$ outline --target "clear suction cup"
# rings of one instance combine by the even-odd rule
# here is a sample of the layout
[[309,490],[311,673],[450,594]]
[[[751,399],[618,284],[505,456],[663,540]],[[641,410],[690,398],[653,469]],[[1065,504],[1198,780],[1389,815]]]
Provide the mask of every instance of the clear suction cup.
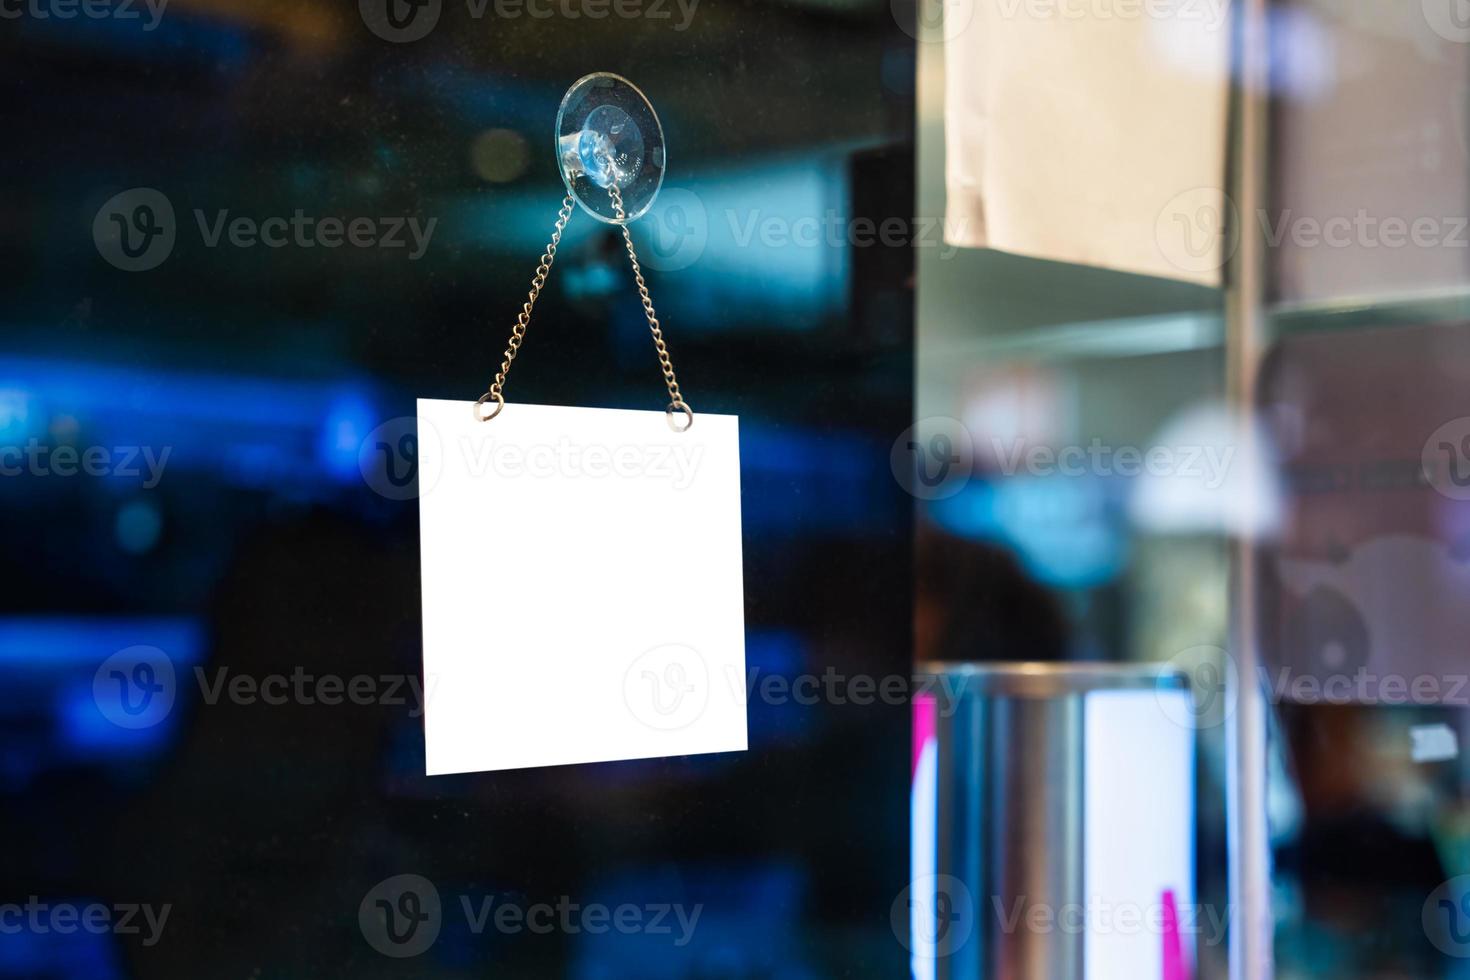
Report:
[[[582,208],[601,221],[616,224],[629,223],[649,210],[661,186],[666,163],[662,129],[655,112],[643,93],[626,78],[606,72],[588,75],[577,81],[563,98],[557,121],[557,159],[565,185]],[[619,219],[609,187],[617,186],[625,217]]]

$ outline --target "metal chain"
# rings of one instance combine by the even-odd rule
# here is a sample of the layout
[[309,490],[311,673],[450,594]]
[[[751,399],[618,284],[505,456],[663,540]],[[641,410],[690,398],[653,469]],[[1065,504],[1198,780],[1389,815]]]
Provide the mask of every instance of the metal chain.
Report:
[[[563,200],[551,238],[535,272],[528,296],[510,336],[501,366],[489,388],[475,403],[475,415],[482,422],[496,417],[504,407],[503,390],[506,378],[523,342],[535,303],[551,269],[562,234],[575,206],[575,200],[569,193]],[[675,431],[686,431],[693,423],[693,409],[683,400],[668,350],[632,240],[620,191],[614,182],[608,187],[614,211],[619,222],[642,305],[649,325],[668,392],[671,400],[666,412]],[[675,411],[683,412],[686,420],[682,429],[674,425],[673,415]],[[494,400],[497,407],[488,415],[481,415],[481,408],[485,403]]]
[[670,418],[671,428],[673,412],[682,411],[687,419],[685,425],[675,431],[685,431],[693,424],[693,410],[684,402],[667,347],[634,246],[628,225],[620,191],[615,182],[608,187],[613,208],[618,219],[644,312],[649,325],[661,368],[671,401],[666,411]]
[[[476,417],[483,421],[493,419],[504,407],[503,388],[510,369],[523,342],[533,309],[553,264],[562,234],[575,206],[575,201],[571,194],[567,194],[562,202],[553,233],[535,271],[528,297],[512,329],[500,368],[486,393],[475,404]],[[492,399],[497,403],[495,410],[488,416],[480,415],[480,406]]]

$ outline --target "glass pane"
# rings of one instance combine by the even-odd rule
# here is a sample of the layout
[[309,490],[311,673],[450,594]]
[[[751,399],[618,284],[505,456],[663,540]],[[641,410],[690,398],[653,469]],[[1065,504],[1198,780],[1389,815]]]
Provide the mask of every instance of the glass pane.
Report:
[[1273,713],[1272,839],[1279,976],[1460,977],[1469,949],[1470,903],[1464,902],[1470,869],[1464,742],[1469,662],[1462,622],[1470,595],[1470,510],[1464,490],[1470,457],[1470,330],[1464,324],[1470,253],[1464,232],[1470,203],[1465,114],[1470,52],[1458,4],[1438,3],[1372,7],[1334,2],[1276,4],[1271,12],[1273,97],[1268,212],[1259,217],[1269,240],[1271,346],[1260,369],[1259,408],[1274,459],[1281,523],[1267,535],[1257,561],[1263,685]]
[[[0,233],[0,567],[0,825],[7,843],[0,880],[0,978],[430,976],[618,977],[899,975],[908,957],[889,910],[906,883],[907,703],[863,694],[862,680],[910,675],[910,511],[888,465],[887,445],[911,416],[913,297],[907,235],[878,240],[865,228],[912,216],[913,42],[889,14],[820,3],[757,6],[661,0],[80,3],[0,2],[0,117],[5,143]],[[475,400],[495,373],[564,196],[553,141],[559,100],[577,77],[601,69],[633,78],[661,115],[669,162],[659,201],[631,230],[683,391],[694,411],[741,415],[748,677],[716,678],[749,697],[749,752],[425,779],[414,397]],[[505,392],[510,401],[662,411],[668,399],[619,231],[574,212]],[[130,904],[172,909],[155,943],[148,927],[58,932],[49,915]],[[496,553],[485,554],[485,656],[534,656],[497,646],[493,582],[523,568]],[[15,931],[9,903],[45,907]]]

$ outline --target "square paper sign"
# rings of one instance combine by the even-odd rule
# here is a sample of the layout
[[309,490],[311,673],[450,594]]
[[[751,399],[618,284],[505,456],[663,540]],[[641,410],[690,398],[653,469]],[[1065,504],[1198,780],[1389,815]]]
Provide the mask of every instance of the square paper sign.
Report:
[[426,771],[430,775],[743,750],[747,748],[738,418],[699,413],[687,432],[672,432],[664,413],[510,404],[492,421],[478,422],[470,402],[423,399],[417,403],[425,692]]

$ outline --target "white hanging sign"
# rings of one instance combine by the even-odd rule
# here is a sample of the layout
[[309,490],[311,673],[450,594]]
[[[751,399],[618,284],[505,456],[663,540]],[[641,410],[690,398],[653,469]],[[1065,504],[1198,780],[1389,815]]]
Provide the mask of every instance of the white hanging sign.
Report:
[[738,417],[700,413],[686,432],[672,431],[663,412],[507,404],[492,421],[478,422],[471,402],[420,399],[417,405],[425,691],[426,774],[430,775],[743,750],[747,747]]

